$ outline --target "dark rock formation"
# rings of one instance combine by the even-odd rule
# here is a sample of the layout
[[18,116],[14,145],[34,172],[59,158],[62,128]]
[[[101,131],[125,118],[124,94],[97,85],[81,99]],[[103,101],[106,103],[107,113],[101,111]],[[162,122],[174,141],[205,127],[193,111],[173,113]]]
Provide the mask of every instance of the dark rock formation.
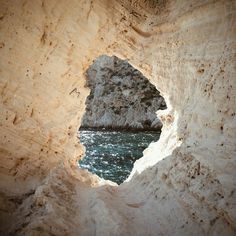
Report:
[[87,85],[91,90],[90,94],[87,98],[86,103],[86,112],[83,118],[81,128],[97,128],[120,129],[140,129],[153,130],[160,129],[162,125],[155,112],[159,109],[165,109],[166,105],[164,100],[157,89],[140,72],[132,67],[129,63],[114,56],[110,57],[106,56],[99,56],[87,71]]

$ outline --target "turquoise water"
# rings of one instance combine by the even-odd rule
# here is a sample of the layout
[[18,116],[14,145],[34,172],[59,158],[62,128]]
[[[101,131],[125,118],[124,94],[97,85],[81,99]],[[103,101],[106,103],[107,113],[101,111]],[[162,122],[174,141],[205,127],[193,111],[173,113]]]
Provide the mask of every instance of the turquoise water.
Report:
[[142,157],[143,150],[151,143],[158,140],[161,132],[155,131],[136,132],[116,131],[105,131],[81,130],[80,133],[80,140],[82,144],[86,147],[86,151],[85,156],[79,163],[81,168],[87,169],[91,172],[96,174],[101,177],[105,179],[110,180],[119,184],[123,182],[129,175],[132,169],[134,161]]

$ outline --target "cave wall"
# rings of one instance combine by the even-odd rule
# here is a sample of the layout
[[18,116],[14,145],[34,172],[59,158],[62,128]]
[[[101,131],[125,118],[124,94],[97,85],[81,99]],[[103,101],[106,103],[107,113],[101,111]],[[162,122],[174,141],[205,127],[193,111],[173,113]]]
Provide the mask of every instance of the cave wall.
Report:
[[[21,1],[1,1],[0,16],[0,87],[1,95],[0,138],[1,233],[17,235],[79,235],[163,235],[234,235],[236,226],[235,203],[235,136],[236,130],[235,105],[236,101],[235,58],[235,17],[236,4],[234,0],[200,1],[140,1],[107,1],[57,1],[51,0]],[[78,142],[76,135],[85,107],[85,100],[89,92],[85,85],[84,73],[94,59],[102,54],[113,55],[126,59],[156,85],[165,99],[168,109],[158,113],[163,123],[162,135],[158,143],[151,144],[144,152],[144,157],[137,161],[128,181],[118,187],[76,167],[76,161],[83,155],[83,148]]]

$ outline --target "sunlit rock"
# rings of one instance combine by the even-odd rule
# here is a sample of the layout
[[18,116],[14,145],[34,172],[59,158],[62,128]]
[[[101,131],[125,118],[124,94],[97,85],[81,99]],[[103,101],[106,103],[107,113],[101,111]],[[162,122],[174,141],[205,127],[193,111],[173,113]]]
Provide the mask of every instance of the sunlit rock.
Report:
[[[18,1],[1,1],[0,14],[0,101],[1,105],[0,114],[0,185],[1,235],[24,235],[235,235],[236,222],[235,195],[236,168],[235,163],[236,120],[235,111],[236,96],[235,63],[235,1],[199,1],[195,0],[183,1],[164,1],[84,0],[58,1],[54,0]],[[84,73],[95,58],[102,54],[113,55],[126,59],[155,85],[164,97],[169,109],[157,112],[163,123],[162,134],[159,141],[149,146],[144,152],[144,157],[136,162],[132,173],[127,182],[117,187],[83,170],[78,170],[77,161],[83,154],[83,147],[79,144],[76,136],[85,108],[85,100],[90,91],[85,86]]]

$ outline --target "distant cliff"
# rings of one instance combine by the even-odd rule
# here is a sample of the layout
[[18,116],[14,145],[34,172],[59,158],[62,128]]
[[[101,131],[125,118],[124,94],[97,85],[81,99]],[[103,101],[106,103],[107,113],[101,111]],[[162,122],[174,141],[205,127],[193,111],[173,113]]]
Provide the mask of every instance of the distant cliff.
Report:
[[164,100],[157,89],[140,72],[132,67],[129,63],[114,56],[110,57],[106,56],[101,56],[94,61],[94,62],[87,71],[87,85],[91,90],[90,94],[87,98],[86,103],[86,112],[83,117],[81,128],[97,128],[120,129],[141,129],[149,130],[160,129],[162,125],[155,112],[159,109],[165,109],[166,105]]

